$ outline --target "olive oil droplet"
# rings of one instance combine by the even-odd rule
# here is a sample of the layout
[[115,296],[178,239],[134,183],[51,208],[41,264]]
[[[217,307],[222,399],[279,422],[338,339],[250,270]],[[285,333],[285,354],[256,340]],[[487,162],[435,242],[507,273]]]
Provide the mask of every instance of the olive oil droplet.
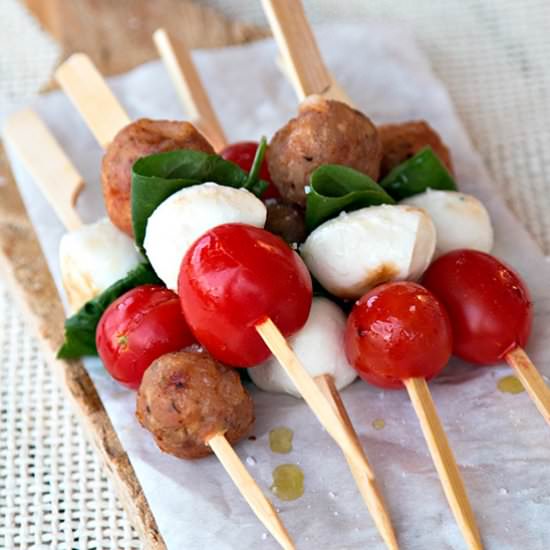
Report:
[[272,492],[280,499],[286,501],[296,500],[302,496],[304,492],[304,474],[302,469],[298,466],[294,464],[283,464],[278,466],[274,469],[272,474],[273,478],[273,483],[271,487]]
[[373,428],[376,430],[382,430],[385,426],[385,421],[382,419],[375,419],[372,423]]
[[269,432],[269,441],[270,447],[272,452],[276,453],[285,454],[289,453],[292,449],[293,432],[291,429],[284,427],[280,427],[274,429]]
[[521,382],[517,377],[511,375],[501,378],[498,382],[497,387],[502,393],[517,394],[524,392],[525,390]]

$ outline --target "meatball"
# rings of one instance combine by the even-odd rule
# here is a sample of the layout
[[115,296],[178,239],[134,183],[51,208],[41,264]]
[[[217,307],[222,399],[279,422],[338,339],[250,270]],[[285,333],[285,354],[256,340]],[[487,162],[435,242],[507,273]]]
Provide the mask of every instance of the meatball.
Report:
[[303,242],[306,237],[306,229],[304,211],[297,205],[286,203],[279,199],[267,199],[265,202],[267,209],[267,216],[265,229],[279,236],[289,244]]
[[152,363],[145,373],[138,392],[136,416],[142,425],[151,432],[159,448],[163,451],[185,459],[200,458],[212,453],[206,442],[210,436],[223,432],[230,443],[234,443],[244,436],[254,420],[253,401],[242,385],[238,373],[234,370],[219,364],[204,352],[188,351],[180,351],[162,356]]
[[439,134],[424,121],[411,121],[404,123],[383,125],[378,127],[379,135],[382,143],[383,153],[381,165],[381,179],[385,176],[395,167],[413,156],[426,146],[430,146],[434,152],[451,173],[453,172],[451,159],[449,150],[440,138]]
[[140,119],[122,129],[115,137],[113,141],[108,147],[103,158],[101,178],[104,198],[108,215],[114,225],[132,237],[133,231],[131,217],[131,172],[133,164],[140,158],[151,154],[182,149],[190,149],[207,153],[215,153],[209,142],[189,122]]
[[298,116],[291,120],[275,134],[270,143],[270,153],[268,157],[268,167],[273,181],[284,199],[304,206],[306,201],[305,187],[309,184],[309,176],[320,165],[329,163],[345,165],[364,173],[377,180],[379,172],[382,150],[376,127],[365,115],[343,103],[331,100],[326,100],[317,96],[311,96],[301,104]]

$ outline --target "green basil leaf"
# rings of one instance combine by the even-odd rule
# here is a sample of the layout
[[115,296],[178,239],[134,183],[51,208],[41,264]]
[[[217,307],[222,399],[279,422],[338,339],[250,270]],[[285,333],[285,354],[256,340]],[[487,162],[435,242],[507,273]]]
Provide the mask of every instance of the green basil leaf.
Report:
[[310,189],[306,201],[306,225],[310,231],[325,221],[344,211],[350,211],[374,205],[395,203],[394,199],[379,185],[367,175],[346,166],[331,164],[326,164],[317,168],[310,176]]
[[445,166],[430,147],[426,147],[411,158],[394,168],[379,184],[395,199],[399,200],[424,192],[429,188],[441,190],[457,190],[457,186],[455,181]]
[[122,279],[114,283],[93,300],[89,301],[75,314],[65,321],[65,335],[64,342],[58,352],[57,357],[63,359],[74,359],[84,356],[97,356],[96,341],[96,328],[102,315],[109,305],[123,294],[135,287],[146,284],[163,284],[148,263],[140,263]]
[[[236,188],[245,187],[249,181],[249,175],[237,165],[216,155],[190,150],[179,150],[150,155],[139,159],[134,165],[132,171],[132,221],[136,243],[142,248],[148,218],[159,205],[170,196],[181,189],[206,182],[212,182]],[[250,191],[260,196],[268,183],[259,180],[250,183]]]

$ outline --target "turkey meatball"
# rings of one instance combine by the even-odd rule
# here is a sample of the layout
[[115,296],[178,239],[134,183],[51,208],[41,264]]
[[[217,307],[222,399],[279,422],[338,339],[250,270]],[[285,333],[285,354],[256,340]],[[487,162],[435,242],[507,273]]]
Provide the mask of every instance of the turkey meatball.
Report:
[[131,216],[131,172],[133,164],[140,158],[151,154],[182,149],[188,149],[210,153],[215,153],[209,142],[189,122],[143,119],[139,119],[122,129],[115,137],[112,143],[108,147],[102,161],[102,186],[107,212],[114,225],[129,235],[133,236]]
[[207,443],[209,437],[223,432],[230,443],[235,443],[245,435],[254,420],[253,401],[242,385],[238,373],[234,370],[219,364],[204,352],[188,351],[181,351],[162,356],[152,363],[145,373],[138,392],[136,416],[142,425],[151,432],[159,448],[163,451],[184,459],[192,459],[204,457],[212,452]]
[[381,178],[385,177],[392,169],[413,156],[426,146],[430,146],[434,152],[451,173],[453,172],[452,164],[449,150],[442,140],[438,133],[424,121],[411,121],[405,123],[381,125],[378,129],[383,151],[380,173]]
[[326,100],[318,96],[310,96],[301,104],[298,116],[290,121],[273,136],[270,145],[270,153],[268,157],[268,168],[273,181],[284,199],[305,206],[306,200],[305,188],[309,183],[309,176],[320,165],[329,163],[345,165],[364,173],[376,180],[379,174],[382,146],[375,126],[365,115],[343,103],[332,100]]

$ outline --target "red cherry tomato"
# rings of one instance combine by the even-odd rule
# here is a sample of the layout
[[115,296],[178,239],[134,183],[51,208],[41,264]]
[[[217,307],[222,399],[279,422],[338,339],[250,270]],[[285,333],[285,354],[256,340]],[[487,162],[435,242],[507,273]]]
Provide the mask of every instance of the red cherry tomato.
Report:
[[417,377],[429,379],[437,375],[444,367],[450,358],[452,345],[451,326],[444,308],[432,294],[420,285],[408,282],[395,282],[379,286],[364,295],[355,305],[348,319],[345,338],[346,355],[361,377],[374,385],[385,388],[402,388],[402,380]]
[[[258,146],[258,142],[248,141],[232,143],[219,152],[221,157],[238,165],[244,172],[249,172],[252,166]],[[260,171],[260,178],[269,183],[269,186],[262,196],[263,200],[270,198],[280,198],[280,194],[271,179],[267,164],[267,158],[268,150],[265,156]]]
[[193,244],[184,257],[180,272],[178,290],[185,316],[197,340],[217,359],[226,364],[239,367],[248,367],[256,365],[267,358],[270,352],[254,328],[256,324],[268,315],[286,337],[304,326],[308,317],[312,299],[312,283],[308,270],[297,254],[281,239],[265,230],[242,224],[233,223],[218,226],[206,233]]
[[96,331],[96,343],[99,354],[108,372],[119,382],[131,388],[138,388],[145,371],[155,359],[167,353],[177,351],[190,345],[195,341],[183,316],[178,296],[172,291],[158,285],[144,285],[135,288],[124,294],[111,304],[101,318]]
[[470,362],[484,365],[493,364],[502,360],[507,353],[519,346],[524,347],[527,342],[531,328],[533,315],[529,292],[519,276],[507,266],[489,254],[473,250],[456,250],[442,256],[433,263],[424,275],[423,284],[433,292],[446,307],[452,324],[454,340],[454,354]]

